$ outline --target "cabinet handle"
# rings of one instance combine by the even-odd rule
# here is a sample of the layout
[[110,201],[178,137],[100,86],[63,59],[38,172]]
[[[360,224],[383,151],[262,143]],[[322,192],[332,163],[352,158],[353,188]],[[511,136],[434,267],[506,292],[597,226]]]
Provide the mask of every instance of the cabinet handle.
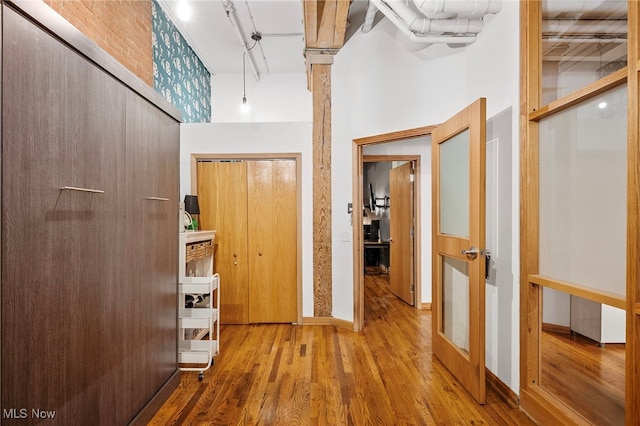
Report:
[[234,258],[234,265],[237,265],[238,264],[237,257],[238,257],[237,253],[235,253],[233,254]]
[[261,251],[257,254],[260,256],[262,256],[262,252]]
[[170,201],[170,199],[169,198],[155,197],[145,197],[146,200],[157,201]]
[[76,187],[66,186],[64,186],[59,189],[64,190],[69,190],[82,192],[97,193],[103,194],[105,192],[102,190],[92,189]]

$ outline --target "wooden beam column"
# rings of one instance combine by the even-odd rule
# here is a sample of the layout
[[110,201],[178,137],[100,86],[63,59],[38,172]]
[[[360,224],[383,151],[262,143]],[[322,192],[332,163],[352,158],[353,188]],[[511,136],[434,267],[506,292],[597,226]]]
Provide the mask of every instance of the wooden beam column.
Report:
[[311,54],[307,53],[306,57],[311,76],[310,81],[313,103],[313,219],[314,238],[313,242],[314,298],[314,317],[332,317],[332,261],[331,178],[331,65],[333,61],[333,54]]
[[350,0],[303,0],[305,35],[305,51],[308,87],[312,93],[313,107],[313,222],[314,229],[313,254],[314,288],[314,317],[332,317],[332,273],[331,168],[331,70],[334,55],[344,44]]

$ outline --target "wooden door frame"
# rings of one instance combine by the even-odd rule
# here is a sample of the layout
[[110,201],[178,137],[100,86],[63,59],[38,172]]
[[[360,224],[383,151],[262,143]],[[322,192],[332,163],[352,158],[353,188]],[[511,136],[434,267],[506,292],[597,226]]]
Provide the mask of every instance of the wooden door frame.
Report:
[[[354,139],[352,147],[352,186],[353,212],[357,212],[356,200],[363,200],[363,163],[364,159],[363,150],[365,146],[402,141],[419,137],[429,136],[437,126],[433,125]],[[354,331],[361,331],[364,325],[364,272],[363,249],[363,219],[361,214],[352,214],[353,250],[354,314],[354,321],[353,325]],[[421,301],[421,246],[418,238],[414,238],[415,247],[414,254],[416,260],[415,264],[415,301],[414,305],[416,309],[423,308]],[[373,161],[416,160],[416,175],[419,176],[420,168],[420,158],[416,155],[387,155],[383,156],[366,156]],[[416,218],[415,231],[414,235],[421,236],[421,225],[420,214],[421,210],[420,183],[417,178],[415,188],[416,194],[414,201],[414,214]]]
[[[626,310],[625,424],[632,425],[640,416],[640,290],[638,245],[640,241],[640,179],[637,171],[640,167],[640,124],[638,87],[640,76],[640,45],[638,38],[640,31],[640,7],[636,1],[628,0],[628,66],[547,105],[542,105],[541,94],[541,26],[542,6],[540,1],[524,1],[520,3],[520,193],[520,400],[522,409],[540,423],[589,423],[586,419],[540,386],[541,365],[540,336],[541,332],[543,287],[549,287]],[[539,275],[539,166],[538,161],[539,121],[625,83],[628,95],[627,150],[627,212],[626,297],[622,298],[580,287]]]
[[[302,309],[302,160],[302,153],[247,153],[227,154],[205,153],[191,153],[191,193],[197,196],[197,162],[201,160],[241,160],[245,161],[258,160],[275,160],[280,159],[296,161],[296,232],[297,252],[296,267],[297,293],[296,297],[297,311],[297,324],[303,324]],[[224,277],[221,277],[222,289],[224,289]]]

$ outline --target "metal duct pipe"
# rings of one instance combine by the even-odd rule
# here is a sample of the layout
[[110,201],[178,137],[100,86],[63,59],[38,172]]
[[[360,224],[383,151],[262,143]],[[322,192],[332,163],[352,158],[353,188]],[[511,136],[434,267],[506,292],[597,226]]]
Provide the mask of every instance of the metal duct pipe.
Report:
[[378,10],[373,3],[369,2],[367,7],[363,24],[361,30],[364,33],[368,33],[372,29],[374,24],[375,16]]
[[410,30],[420,34],[440,34],[444,33],[463,34],[478,34],[483,28],[483,21],[479,20],[459,19],[431,19],[422,16],[416,11],[402,1],[394,0],[388,0],[387,2],[390,8],[408,25]]
[[[419,33],[410,28],[410,24],[400,17],[395,8],[401,2],[393,2],[393,7],[383,0],[369,0],[373,4],[411,40],[415,42],[432,44],[435,43],[445,43],[454,45],[463,44],[472,44],[475,40],[475,34],[470,36],[445,36],[433,34]],[[402,3],[406,10],[409,10],[412,14],[406,13],[406,18],[413,21],[414,25],[416,20],[427,20],[432,21],[427,18],[421,18],[414,12]],[[453,26],[448,26],[444,32],[448,32],[452,30]],[[424,27],[432,27],[425,23]],[[406,11],[403,8],[403,13]]]
[[241,26],[237,18],[235,8],[231,0],[227,0],[223,2],[223,6],[232,24],[240,41],[245,54],[252,69],[253,74],[257,82],[260,80],[260,75],[256,65],[253,57],[248,50],[247,43],[244,38],[242,31]]
[[469,18],[482,17],[487,14],[493,14],[497,13],[501,10],[502,4],[502,0],[413,0],[415,5],[421,13],[428,17],[433,19],[452,18],[461,15]]

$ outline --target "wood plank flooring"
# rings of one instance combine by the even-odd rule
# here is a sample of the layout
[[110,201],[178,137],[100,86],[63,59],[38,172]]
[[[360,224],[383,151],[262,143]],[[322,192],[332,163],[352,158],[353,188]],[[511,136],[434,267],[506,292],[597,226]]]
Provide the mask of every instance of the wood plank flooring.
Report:
[[607,344],[602,347],[594,341],[575,333],[566,334],[549,332],[543,332],[541,336],[542,361],[541,374],[541,387],[547,390],[596,425],[623,425],[625,418],[625,344]]
[[212,368],[205,372],[204,381],[198,382],[197,373],[183,372],[180,385],[151,421],[152,425],[186,424],[237,425],[450,425],[458,424],[533,425],[525,414],[502,401],[489,390],[485,406],[477,405],[471,397],[437,360],[433,358],[431,350],[431,312],[413,309],[389,293],[388,275],[366,275],[365,280],[365,328],[359,333],[331,326],[263,325],[223,326],[221,330],[221,352]]

